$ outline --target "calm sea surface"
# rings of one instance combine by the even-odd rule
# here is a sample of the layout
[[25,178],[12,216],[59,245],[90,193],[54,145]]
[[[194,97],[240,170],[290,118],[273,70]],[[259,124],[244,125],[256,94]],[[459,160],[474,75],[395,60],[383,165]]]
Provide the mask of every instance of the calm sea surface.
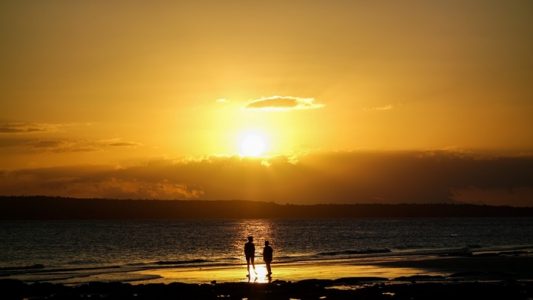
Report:
[[447,218],[443,219],[342,219],[320,220],[218,220],[156,221],[34,221],[0,222],[0,267],[5,268],[21,267],[41,264],[48,268],[83,266],[98,266],[142,264],[187,264],[239,264],[243,262],[243,245],[248,235],[255,236],[256,254],[260,255],[264,241],[269,240],[273,246],[276,261],[299,261],[370,255],[402,254],[429,251],[447,251],[467,247],[475,249],[508,246],[533,245],[533,218]]

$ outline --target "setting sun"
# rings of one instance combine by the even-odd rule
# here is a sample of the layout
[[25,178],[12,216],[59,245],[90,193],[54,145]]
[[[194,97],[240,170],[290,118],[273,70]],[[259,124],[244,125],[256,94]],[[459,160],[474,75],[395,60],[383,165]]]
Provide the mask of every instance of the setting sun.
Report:
[[260,156],[264,154],[267,148],[266,139],[264,135],[256,132],[250,132],[242,135],[239,140],[239,152],[241,156],[252,157],[256,157]]

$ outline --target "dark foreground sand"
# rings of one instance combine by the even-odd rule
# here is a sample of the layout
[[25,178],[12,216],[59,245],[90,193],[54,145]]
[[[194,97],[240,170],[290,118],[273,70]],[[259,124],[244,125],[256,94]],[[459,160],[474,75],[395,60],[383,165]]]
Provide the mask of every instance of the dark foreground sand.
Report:
[[[506,252],[471,254],[456,256],[431,256],[396,259],[364,260],[350,260],[339,262],[320,263],[316,262],[300,265],[278,265],[274,270],[276,276],[271,283],[259,281],[250,283],[225,280],[243,273],[242,268],[220,268],[181,271],[173,268],[151,270],[156,274],[160,274],[158,281],[147,280],[124,284],[124,277],[112,277],[112,282],[68,282],[55,283],[29,280],[21,281],[15,276],[5,274],[0,277],[0,299],[240,299],[414,299],[533,299],[533,258],[528,250],[524,253]],[[199,278],[203,281],[191,281],[181,284],[179,279]],[[224,279],[217,282],[205,281],[208,275],[212,279]],[[178,274],[173,277],[164,274]],[[305,270],[298,274],[297,269]]]
[[425,281],[414,283],[391,282],[377,278],[346,278],[335,280],[307,280],[296,282],[277,281],[262,284],[254,283],[190,284],[179,283],[163,284],[132,285],[123,283],[90,283],[77,286],[66,286],[58,284],[44,283],[27,284],[17,280],[0,280],[1,299],[240,299],[394,299],[533,299],[533,283],[522,281],[468,282],[441,281],[437,282]]

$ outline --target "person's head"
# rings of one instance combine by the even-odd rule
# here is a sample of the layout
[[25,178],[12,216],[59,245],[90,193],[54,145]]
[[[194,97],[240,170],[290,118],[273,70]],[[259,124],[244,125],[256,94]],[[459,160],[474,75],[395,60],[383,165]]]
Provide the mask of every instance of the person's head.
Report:
[[269,246],[269,241],[265,241],[265,246]]
[[249,242],[253,242],[253,236],[248,236],[248,240]]

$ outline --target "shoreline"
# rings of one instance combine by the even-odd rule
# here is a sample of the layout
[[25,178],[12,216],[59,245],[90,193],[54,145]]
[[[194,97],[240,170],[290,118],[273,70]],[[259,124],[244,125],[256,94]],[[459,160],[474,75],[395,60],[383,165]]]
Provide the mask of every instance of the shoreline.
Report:
[[[273,262],[273,280],[296,281],[311,279],[324,280],[347,277],[378,277],[390,280],[401,277],[420,276],[438,276],[445,277],[457,274],[471,274],[491,278],[533,279],[533,252],[531,248],[519,247],[510,252],[508,246],[490,251],[486,249],[474,249],[475,251],[464,251],[424,254],[420,252],[406,255],[391,253],[353,257],[340,257],[298,261]],[[5,268],[0,269],[0,279],[13,279],[25,282],[46,282],[73,285],[91,282],[128,282],[132,284],[167,283],[178,282],[196,284],[210,283],[211,281],[224,282],[248,282],[245,263],[233,264],[199,264],[191,265],[153,264],[92,267],[88,266],[75,268],[47,268],[43,266],[26,267],[9,269]],[[249,281],[263,283],[268,282],[265,267],[262,261],[256,259],[257,276],[252,276]]]
[[[254,299],[344,299],[351,298],[378,299],[533,299],[533,256],[528,253],[502,254],[492,253],[473,256],[420,256],[355,259],[302,263],[273,264],[274,274],[270,283],[266,276],[247,282],[245,265],[202,268],[195,267],[165,268],[126,272],[119,270],[115,273],[97,274],[73,280],[59,280],[54,283],[44,280],[40,282],[25,282],[10,276],[0,277],[0,296],[4,299],[103,299]],[[257,264],[258,269],[263,265]]]

